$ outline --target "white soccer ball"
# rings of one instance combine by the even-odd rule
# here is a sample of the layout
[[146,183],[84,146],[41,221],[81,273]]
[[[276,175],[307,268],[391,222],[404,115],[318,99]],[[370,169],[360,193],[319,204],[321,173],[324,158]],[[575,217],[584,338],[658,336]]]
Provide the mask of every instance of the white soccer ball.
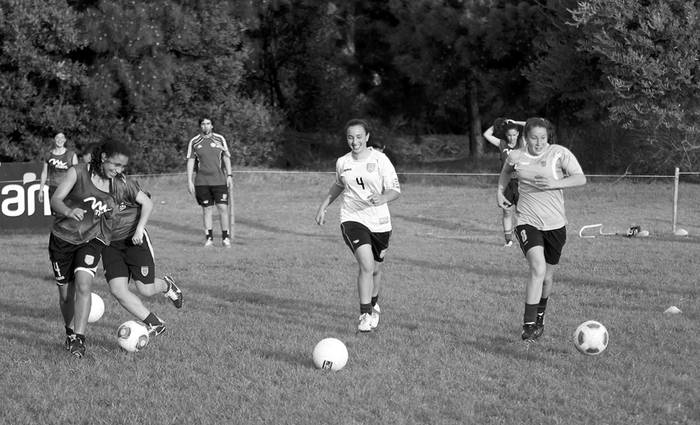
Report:
[[91,307],[88,319],[89,324],[97,321],[103,316],[105,307],[103,300],[100,296],[95,293],[91,293]]
[[336,371],[341,370],[346,365],[348,358],[348,352],[344,343],[336,338],[325,338],[316,344],[313,351],[313,361],[316,368],[320,369]]
[[131,352],[136,352],[144,348],[149,343],[149,333],[147,327],[143,324],[133,320],[129,320],[119,326],[117,333],[118,341],[119,346],[126,351]]
[[588,355],[597,355],[603,352],[607,348],[609,337],[606,327],[598,322],[593,320],[589,320],[579,325],[576,329],[573,335],[574,346],[583,354]]

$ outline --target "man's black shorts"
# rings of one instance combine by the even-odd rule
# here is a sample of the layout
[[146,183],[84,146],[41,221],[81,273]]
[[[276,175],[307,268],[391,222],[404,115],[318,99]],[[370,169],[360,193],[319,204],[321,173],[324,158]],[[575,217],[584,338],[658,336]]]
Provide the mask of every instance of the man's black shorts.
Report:
[[215,204],[228,204],[228,189],[227,185],[216,185],[212,186],[195,186],[195,196],[198,204],[203,207],[213,206]]

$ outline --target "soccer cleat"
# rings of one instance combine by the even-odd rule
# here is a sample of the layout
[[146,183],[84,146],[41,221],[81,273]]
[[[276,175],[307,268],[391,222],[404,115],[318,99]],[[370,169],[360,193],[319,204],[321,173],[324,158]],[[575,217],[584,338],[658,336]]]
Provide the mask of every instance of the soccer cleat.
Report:
[[536,324],[534,323],[530,323],[528,324],[524,324],[522,329],[522,333],[521,335],[522,339],[528,342],[532,342],[537,336],[534,335],[536,330]]
[[539,338],[539,337],[543,335],[544,329],[544,315],[539,315],[538,313],[535,325],[535,330],[533,334],[533,339]]
[[511,240],[504,242],[504,247],[511,247],[513,245],[513,241]]
[[377,327],[379,323],[381,310],[378,304],[375,304],[373,307],[372,313],[370,317],[371,318],[370,323],[371,328],[373,329],[377,328]]
[[372,329],[371,323],[372,317],[372,315],[368,313],[364,313],[359,316],[358,330],[361,332],[370,332]]
[[66,335],[66,338],[64,342],[64,346],[65,350],[70,351],[70,345],[72,340],[76,338],[75,334],[70,334],[72,335]]
[[70,340],[68,349],[72,355],[78,358],[82,358],[85,354],[86,349],[84,341],[80,338],[78,338],[74,335],[72,335]]
[[214,243],[212,238],[207,237],[205,241],[204,246],[207,247],[214,245],[212,244]]
[[222,240],[222,245],[226,248],[231,248],[231,242],[230,238],[225,238],[223,239]]
[[166,323],[162,322],[161,323],[157,325],[153,325],[145,324],[146,327],[148,331],[149,337],[152,336],[157,336],[165,332],[166,328],[165,324]]
[[176,308],[181,308],[183,304],[183,296],[182,292],[170,276],[164,275],[163,280],[168,284],[168,288],[164,295],[166,297],[170,299]]

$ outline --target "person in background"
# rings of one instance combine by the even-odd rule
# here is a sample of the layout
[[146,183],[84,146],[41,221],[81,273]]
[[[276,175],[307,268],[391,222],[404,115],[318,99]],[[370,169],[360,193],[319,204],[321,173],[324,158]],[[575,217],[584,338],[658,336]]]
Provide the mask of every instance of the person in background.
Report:
[[91,163],[76,165],[70,168],[50,200],[55,215],[48,246],[50,260],[59,292],[59,304],[64,322],[66,334],[65,347],[73,355],[80,358],[85,355],[87,323],[91,307],[91,292],[94,276],[104,248],[110,241],[112,219],[115,203],[110,191],[112,179],[123,171],[128,162],[130,154],[126,146],[119,141],[110,140],[99,147],[93,155]]
[[[510,151],[522,148],[523,144],[521,134],[522,128],[525,124],[525,122],[499,118],[483,134],[486,140],[498,148],[502,167]],[[505,196],[513,206],[502,209],[502,213],[503,233],[505,242],[504,247],[510,247],[513,243],[513,229],[515,225],[515,206],[518,200],[518,181],[514,172],[507,186]]]
[[320,225],[324,224],[327,207],[339,196],[343,195],[340,210],[341,232],[343,239],[356,258],[359,268],[357,280],[360,308],[358,328],[359,332],[370,332],[378,326],[381,310],[378,303],[380,285],[382,277],[382,267],[389,244],[392,228],[388,204],[400,197],[400,184],[394,167],[386,155],[366,145],[370,136],[369,126],[364,120],[354,119],[345,124],[345,133],[350,152],[337,159],[335,180],[318,209],[315,220]]
[[219,213],[222,236],[222,245],[227,248],[231,248],[231,241],[229,233],[230,227],[228,211],[229,195],[229,188],[233,186],[231,164],[231,156],[225,138],[221,135],[213,132],[213,126],[210,118],[202,118],[199,123],[201,132],[189,141],[187,151],[187,177],[189,193],[195,196],[197,202],[202,208],[203,221],[205,233],[205,247],[213,246],[213,209],[217,209]]
[[43,161],[43,166],[40,178],[40,189],[38,195],[38,201],[44,203],[44,186],[48,185],[49,202],[58,186],[64,178],[69,168],[78,163],[78,159],[76,153],[66,147],[67,139],[63,133],[57,133],[53,139],[53,146],[47,153]]
[[506,188],[513,172],[517,172],[520,196],[516,209],[517,220],[516,237],[529,265],[530,275],[526,285],[525,308],[521,338],[530,342],[541,336],[544,331],[544,318],[548,300],[553,288],[553,272],[560,259],[563,248],[566,242],[566,227],[567,221],[564,205],[563,189],[586,184],[586,178],[574,154],[563,146],[552,144],[554,140],[554,129],[551,123],[543,118],[531,118],[526,121],[524,130],[525,148],[511,151],[506,159],[499,178],[497,197],[498,205],[502,208],[509,208],[513,204],[505,197]]
[[155,277],[155,264],[151,239],[145,227],[153,209],[153,203],[149,194],[143,191],[137,181],[120,174],[112,180],[112,191],[117,207],[112,219],[111,244],[103,249],[102,260],[106,277],[112,294],[123,307],[138,319],[144,322],[152,335],[159,335],[165,331],[165,323],[145,306],[139,297],[129,290],[129,279],[133,280],[140,294],[147,297],[157,294],[162,294],[171,300],[176,308],[181,308],[183,303],[182,292],[171,277],[167,276],[160,278]]

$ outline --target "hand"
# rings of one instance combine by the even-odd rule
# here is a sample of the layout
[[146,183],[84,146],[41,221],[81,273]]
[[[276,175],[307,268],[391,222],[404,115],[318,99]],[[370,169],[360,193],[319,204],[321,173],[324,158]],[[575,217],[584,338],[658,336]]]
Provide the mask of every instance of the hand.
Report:
[[503,193],[499,190],[497,193],[497,198],[498,206],[503,209],[511,208],[512,204],[512,203],[507,200]]
[[326,209],[324,208],[319,208],[319,209],[316,215],[315,220],[318,225],[322,225],[325,223],[325,219]]
[[378,193],[372,193],[368,198],[368,202],[374,206],[377,206],[382,204],[385,203],[385,199],[384,199],[383,195],[382,195]]
[[44,194],[43,189],[42,187],[38,193],[38,201],[41,203],[45,202],[44,201]]
[[85,210],[80,208],[76,208],[71,210],[67,216],[69,218],[71,218],[77,221],[82,221],[87,210]]
[[141,245],[143,241],[144,230],[142,228],[138,227],[137,227],[131,239],[134,245]]
[[190,181],[189,183],[188,181],[188,190],[191,195],[194,195],[195,193],[195,188],[194,183]]

